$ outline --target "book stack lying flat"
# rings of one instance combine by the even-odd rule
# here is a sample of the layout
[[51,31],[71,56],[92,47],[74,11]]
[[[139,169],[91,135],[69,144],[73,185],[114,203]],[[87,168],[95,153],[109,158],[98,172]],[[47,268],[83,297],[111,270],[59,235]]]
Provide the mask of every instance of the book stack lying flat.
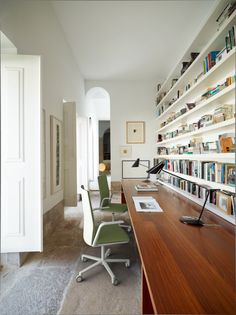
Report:
[[143,192],[148,191],[146,192],[150,191],[148,192],[153,191],[158,191],[158,189],[156,185],[152,183],[143,183],[141,184],[135,185],[135,189],[138,191],[142,191]]

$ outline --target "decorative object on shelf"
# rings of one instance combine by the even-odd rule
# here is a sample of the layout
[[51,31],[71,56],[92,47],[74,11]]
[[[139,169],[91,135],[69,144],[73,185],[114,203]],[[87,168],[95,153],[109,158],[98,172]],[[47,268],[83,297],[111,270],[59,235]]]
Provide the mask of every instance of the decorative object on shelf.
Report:
[[215,62],[216,60],[216,64],[222,60],[227,54],[227,50],[225,46],[217,55],[216,58]]
[[188,68],[190,64],[190,62],[189,62],[184,61],[183,63],[182,61],[181,77]]
[[161,83],[157,84],[157,91],[158,93],[161,88],[161,84],[159,84]]
[[126,157],[124,158],[131,158],[132,156],[132,146],[120,146],[120,157],[122,158]]
[[171,85],[171,89],[173,87],[178,80],[178,78],[174,78],[176,79],[172,79]]
[[216,197],[217,199],[216,204],[217,208],[224,212],[225,213],[229,215],[231,215],[232,208],[231,207],[231,200],[230,196],[225,194],[226,193],[217,192],[217,197]]
[[191,63],[197,58],[200,53],[198,52],[191,52],[190,56],[191,54],[191,62],[190,60]]
[[54,117],[55,116],[50,116],[50,130],[51,152],[51,192],[52,194],[62,189],[62,122]]
[[138,144],[145,143],[145,122],[143,121],[127,121],[126,124],[126,143],[129,144]]
[[213,119],[217,121],[217,118],[222,115],[223,115],[224,120],[225,120],[233,118],[233,105],[231,104],[225,104],[219,107],[214,110]]
[[234,147],[233,144],[233,137],[231,136],[226,135],[228,134],[224,134],[219,136],[220,151],[223,153],[232,152]]
[[196,105],[196,103],[186,103],[188,110],[189,110],[193,109]]
[[199,129],[205,127],[209,126],[209,125],[213,124],[213,115],[207,114],[203,116],[202,116],[200,120],[198,122],[198,127]]

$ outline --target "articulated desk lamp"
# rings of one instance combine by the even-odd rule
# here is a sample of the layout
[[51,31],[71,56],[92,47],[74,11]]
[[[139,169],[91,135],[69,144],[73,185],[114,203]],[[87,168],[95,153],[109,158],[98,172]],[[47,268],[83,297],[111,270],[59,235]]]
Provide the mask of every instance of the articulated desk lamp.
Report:
[[[165,162],[163,161],[159,163],[146,171],[148,174],[147,179],[143,182],[150,182],[149,177],[152,174],[159,174],[165,165]],[[148,168],[145,164],[141,164],[140,161],[139,157],[138,159],[136,159],[134,163],[131,167],[139,167],[140,165],[144,167]]]
[[188,216],[183,216],[179,219],[181,223],[188,224],[198,226],[202,226],[205,224],[204,223],[201,219],[203,212],[205,208],[206,203],[211,192],[216,191],[220,191],[220,189],[212,188],[210,186],[198,184],[198,183],[187,180],[177,175],[171,173],[166,170],[163,169],[165,165],[165,161],[164,160],[159,163],[148,170],[146,172],[150,174],[158,174],[162,171],[170,175],[195,184],[202,188],[206,189],[206,195],[205,200],[202,207],[200,214],[198,217]]

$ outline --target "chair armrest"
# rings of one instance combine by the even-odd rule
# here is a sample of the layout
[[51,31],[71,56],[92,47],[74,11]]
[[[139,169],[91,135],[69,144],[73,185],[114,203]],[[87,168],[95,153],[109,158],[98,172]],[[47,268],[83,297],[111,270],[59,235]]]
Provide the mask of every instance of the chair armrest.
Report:
[[104,226],[113,225],[119,225],[125,222],[121,220],[117,220],[119,221],[112,221],[106,222],[102,222],[99,226],[94,239],[92,246],[95,246],[97,242],[97,240],[101,231],[101,230]]
[[108,200],[110,203],[111,199],[110,197],[105,197],[107,198],[103,198],[101,202],[101,207],[103,207],[103,205],[104,201]]
[[109,207],[99,207],[92,209],[93,211],[100,210],[109,209]]

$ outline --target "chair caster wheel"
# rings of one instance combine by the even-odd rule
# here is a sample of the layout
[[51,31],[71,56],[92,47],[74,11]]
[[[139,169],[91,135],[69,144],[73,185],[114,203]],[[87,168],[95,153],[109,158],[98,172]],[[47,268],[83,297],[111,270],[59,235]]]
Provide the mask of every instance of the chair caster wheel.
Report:
[[109,257],[111,254],[111,249],[110,248],[108,249],[107,250],[105,254],[105,257]]
[[81,275],[77,275],[76,278],[76,282],[78,282],[78,283],[83,281],[84,280],[82,276]]
[[115,277],[112,281],[112,284],[115,286],[117,286],[119,283],[118,279],[116,278]]
[[82,256],[81,259],[82,262],[87,262],[89,260],[87,258]]
[[126,268],[129,268],[130,266],[130,262],[126,262],[125,265]]

